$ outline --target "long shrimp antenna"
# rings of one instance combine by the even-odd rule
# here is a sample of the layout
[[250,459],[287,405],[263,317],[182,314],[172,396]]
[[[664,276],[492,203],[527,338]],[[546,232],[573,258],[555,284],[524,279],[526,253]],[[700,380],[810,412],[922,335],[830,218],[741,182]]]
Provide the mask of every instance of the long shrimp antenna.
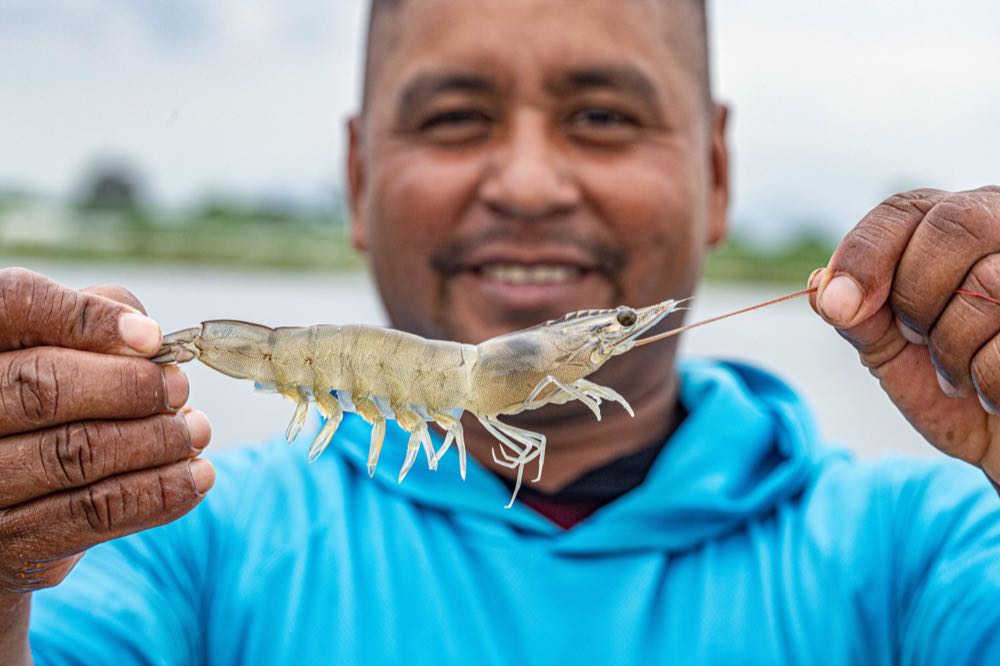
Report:
[[817,291],[817,287],[811,287],[799,291],[731,312],[667,331],[663,333],[641,339],[636,341],[634,346],[638,347],[670,337],[677,335],[690,330],[696,328],[754,310],[813,293]]
[[[818,287],[812,287],[731,312],[667,331],[663,333],[637,340],[634,346],[638,347],[683,333],[689,330],[745,313],[816,292]],[[968,289],[958,288],[954,293],[984,300],[993,304],[1000,305],[1000,299]]]

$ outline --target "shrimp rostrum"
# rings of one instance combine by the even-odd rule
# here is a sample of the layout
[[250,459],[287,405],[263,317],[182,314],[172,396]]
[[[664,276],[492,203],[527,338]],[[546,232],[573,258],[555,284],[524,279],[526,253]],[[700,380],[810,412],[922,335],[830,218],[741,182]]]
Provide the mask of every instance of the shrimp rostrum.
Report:
[[[617,402],[632,415],[630,404],[618,392],[585,379],[612,357],[630,350],[638,337],[679,306],[677,301],[669,300],[647,307],[580,311],[530,328],[492,338],[477,345],[428,339],[401,331],[366,325],[324,325],[274,328],[230,320],[209,321],[165,336],[155,363],[182,363],[196,359],[226,375],[254,381],[259,390],[276,392],[296,402],[295,413],[285,433],[290,444],[302,428],[311,400],[327,420],[311,444],[309,458],[314,461],[328,445],[346,412],[355,412],[372,425],[368,464],[369,475],[375,473],[388,419],[394,419],[409,435],[406,455],[398,480],[402,481],[422,449],[432,470],[453,442],[458,447],[460,474],[466,476],[466,454],[461,415],[469,411],[500,444],[492,451],[495,463],[517,471],[516,496],[526,464],[538,459],[538,480],[544,463],[546,436],[502,422],[499,417],[578,399],[600,419],[602,400]],[[442,446],[435,452],[427,424],[433,422],[446,432]]]

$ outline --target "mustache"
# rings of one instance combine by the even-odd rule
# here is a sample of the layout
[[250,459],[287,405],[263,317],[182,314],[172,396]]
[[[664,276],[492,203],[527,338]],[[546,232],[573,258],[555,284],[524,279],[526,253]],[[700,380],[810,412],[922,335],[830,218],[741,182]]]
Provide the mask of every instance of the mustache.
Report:
[[573,247],[588,257],[593,269],[615,283],[626,266],[626,253],[618,247],[610,243],[594,239],[581,238],[579,234],[567,229],[553,229],[527,235],[514,230],[500,227],[488,230],[469,237],[452,239],[431,255],[431,267],[444,277],[451,277],[470,268],[468,257],[481,248],[496,243],[503,243],[515,246],[535,247],[543,246]]

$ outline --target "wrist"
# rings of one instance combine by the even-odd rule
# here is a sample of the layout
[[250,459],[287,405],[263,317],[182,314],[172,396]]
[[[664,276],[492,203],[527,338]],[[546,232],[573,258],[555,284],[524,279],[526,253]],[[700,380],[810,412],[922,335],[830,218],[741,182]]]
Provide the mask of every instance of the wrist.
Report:
[[31,593],[0,593],[0,664],[33,664],[30,653],[28,637],[28,631],[30,612]]

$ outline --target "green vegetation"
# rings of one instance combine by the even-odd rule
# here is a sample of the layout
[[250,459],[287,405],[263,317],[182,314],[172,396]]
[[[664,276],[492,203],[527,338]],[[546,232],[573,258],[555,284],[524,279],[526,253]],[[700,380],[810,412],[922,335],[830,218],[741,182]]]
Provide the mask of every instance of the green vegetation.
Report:
[[258,269],[288,269],[326,271],[359,269],[364,263],[353,251],[344,229],[297,224],[277,228],[270,224],[252,223],[179,224],[170,226],[136,226],[105,223],[81,230],[58,244],[34,242],[5,243],[2,250],[5,255],[72,261],[103,262],[140,262],[200,264]]
[[[321,271],[359,270],[364,262],[351,247],[345,215],[334,211],[299,211],[272,203],[253,205],[241,201],[214,198],[184,212],[166,212],[146,206],[119,183],[105,181],[86,197],[67,207],[26,198],[0,197],[0,252],[9,259],[24,257],[71,261],[179,264],[203,264],[260,270],[271,269]],[[761,249],[737,236],[709,255],[705,275],[711,281],[803,283],[813,269],[825,265],[834,247],[827,240],[809,235],[778,249]]]
[[776,249],[760,249],[735,237],[709,254],[704,273],[707,279],[717,281],[762,282],[805,283],[812,271],[827,264],[835,246],[826,239],[813,236],[804,236],[791,243]]
[[252,204],[215,197],[188,211],[165,211],[145,204],[120,182],[105,178],[78,200],[69,205],[38,199],[14,201],[0,197],[0,252],[9,259],[24,257],[68,261],[179,264],[206,264],[253,269],[283,269],[321,271],[360,269],[364,263],[351,248],[345,219],[334,211],[301,211],[277,204]]

